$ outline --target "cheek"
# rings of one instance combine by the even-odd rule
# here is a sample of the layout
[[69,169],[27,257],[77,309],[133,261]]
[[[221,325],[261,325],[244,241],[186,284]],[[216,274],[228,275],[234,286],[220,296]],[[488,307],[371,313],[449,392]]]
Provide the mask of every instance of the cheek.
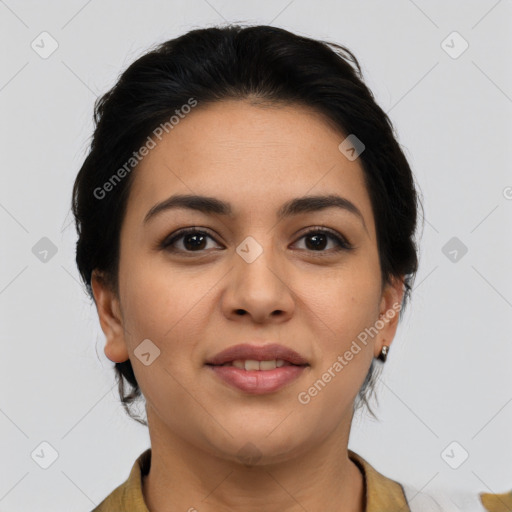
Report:
[[210,306],[209,296],[214,293],[213,288],[218,280],[208,274],[192,273],[185,270],[169,270],[170,266],[160,262],[152,263],[148,258],[143,262],[141,257],[139,262],[133,259],[134,263],[124,270],[122,295],[125,323],[129,338],[129,344],[133,351],[143,339],[149,338],[160,348],[162,359],[168,365],[176,366],[180,359],[188,358],[196,340],[201,340],[209,315],[207,310]]
[[380,277],[379,268],[375,271],[370,261],[360,261],[336,272],[325,281],[317,282],[317,287],[310,287],[306,303],[311,311],[310,321],[316,324],[317,335],[315,342],[318,348],[317,357],[318,364],[314,376],[308,384],[314,387],[302,390],[309,395],[308,389],[311,389],[312,408],[308,411],[328,409],[338,411],[338,416],[332,421],[337,421],[357,394],[365,378],[373,358],[373,340],[365,334],[365,330],[373,325],[378,315],[380,299]]
[[334,340],[336,345],[348,343],[353,339],[363,330],[375,321],[378,315],[381,296],[380,269],[376,269],[372,261],[358,261],[354,259],[351,264],[330,273],[321,274],[318,278],[311,282],[307,280],[297,281],[302,283],[301,295],[308,307],[323,323],[329,339]]
[[[163,406],[175,410],[183,407],[189,397],[186,390],[195,390],[194,374],[191,370],[195,347],[204,339],[205,326],[209,316],[204,310],[206,302],[200,300],[208,290],[182,277],[175,277],[180,273],[175,273],[174,280],[163,276],[161,269],[142,266],[127,273],[124,283],[124,311],[127,335],[127,343],[130,349],[130,357],[136,378],[147,401],[159,409]],[[154,362],[147,366],[137,359],[137,349],[141,342],[147,339],[151,340],[160,352]]]
[[377,318],[380,295],[380,281],[369,278],[369,276],[352,272],[345,277],[341,284],[324,286],[309,296],[308,303],[312,312],[310,321],[316,323],[317,366],[307,384],[301,391],[310,402],[307,409],[309,413],[315,412],[320,414],[327,409],[333,412],[329,421],[332,427],[341,420],[355,398],[365,379],[373,358],[373,341],[364,331],[372,326]]

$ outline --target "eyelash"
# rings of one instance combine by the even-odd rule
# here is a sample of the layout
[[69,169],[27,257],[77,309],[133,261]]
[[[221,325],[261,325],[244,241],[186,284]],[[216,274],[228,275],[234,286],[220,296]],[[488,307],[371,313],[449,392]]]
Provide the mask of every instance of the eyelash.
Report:
[[[330,229],[323,226],[316,226],[303,233],[298,240],[314,234],[319,234],[326,235],[333,240],[337,244],[337,248],[329,250],[321,250],[317,251],[305,249],[307,251],[317,256],[317,255],[322,256],[322,253],[331,254],[329,253],[344,251],[350,251],[354,249],[354,246],[345,238]],[[171,247],[175,242],[191,234],[199,234],[215,240],[214,237],[207,232],[198,228],[185,228],[175,233],[171,238],[167,237],[159,244],[159,248],[174,252],[184,252],[189,254],[205,252],[204,250],[190,251],[179,250]]]

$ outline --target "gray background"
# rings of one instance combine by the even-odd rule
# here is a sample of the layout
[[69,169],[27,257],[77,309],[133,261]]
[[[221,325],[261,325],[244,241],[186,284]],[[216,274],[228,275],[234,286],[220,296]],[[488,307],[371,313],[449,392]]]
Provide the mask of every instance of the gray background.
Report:
[[[429,491],[439,488],[502,492],[512,489],[512,350],[510,340],[512,309],[512,190],[511,151],[512,75],[511,71],[512,1],[330,1],[282,0],[277,1],[191,0],[187,2],[81,0],[54,2],[0,0],[0,39],[3,50],[0,71],[1,144],[0,223],[1,394],[0,399],[0,511],[88,511],[126,478],[134,460],[149,445],[148,430],[126,417],[118,401],[112,365],[102,352],[104,339],[95,312],[80,283],[74,261],[75,232],[70,209],[71,185],[85,156],[91,131],[94,98],[110,89],[121,71],[152,45],[195,28],[231,21],[272,24],[309,36],[335,41],[350,48],[361,62],[366,80],[380,104],[389,114],[424,195],[425,227],[421,241],[420,267],[413,296],[394,342],[379,387],[378,423],[364,414],[355,419],[349,446],[387,476]],[[48,442],[59,455],[50,468],[40,468],[52,451],[41,442]],[[52,38],[59,46],[47,59],[31,48],[51,50]],[[49,246],[46,236],[58,251],[41,262],[42,251]],[[466,40],[468,49],[455,58]],[[465,451],[470,455],[456,470],[463,457]],[[456,262],[449,252],[458,249]],[[464,40],[449,35],[456,30]]]

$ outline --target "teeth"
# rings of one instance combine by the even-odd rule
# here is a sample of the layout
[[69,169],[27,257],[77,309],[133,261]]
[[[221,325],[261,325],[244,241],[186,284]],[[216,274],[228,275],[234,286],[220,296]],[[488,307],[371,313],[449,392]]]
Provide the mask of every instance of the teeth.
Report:
[[245,370],[249,371],[250,370],[259,370],[260,368],[260,362],[255,360],[246,360],[245,363]]
[[230,363],[225,363],[224,366],[233,366],[240,369],[244,369],[247,371],[262,370],[262,371],[275,369],[290,364],[281,359],[275,360],[267,360],[263,361],[251,360],[235,360]]
[[276,368],[276,360],[271,360],[267,361],[261,361],[259,364],[259,369],[262,370],[271,370]]

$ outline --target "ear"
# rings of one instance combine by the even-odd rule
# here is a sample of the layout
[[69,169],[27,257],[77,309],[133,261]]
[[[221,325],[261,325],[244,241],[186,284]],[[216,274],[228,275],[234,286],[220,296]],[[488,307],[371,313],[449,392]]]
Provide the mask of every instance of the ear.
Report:
[[394,278],[391,284],[387,284],[383,290],[380,308],[379,322],[377,325],[379,329],[379,333],[375,341],[374,350],[374,357],[378,357],[384,345],[390,346],[394,338],[398,326],[399,318],[399,313],[401,309],[403,296],[405,291],[404,282],[404,275],[400,278]]
[[104,350],[105,355],[113,362],[123,362],[129,359],[129,357],[124,337],[123,321],[120,309],[119,300],[114,291],[105,278],[103,274],[95,269],[92,273],[91,280],[91,284],[101,327],[106,337],[106,342]]

